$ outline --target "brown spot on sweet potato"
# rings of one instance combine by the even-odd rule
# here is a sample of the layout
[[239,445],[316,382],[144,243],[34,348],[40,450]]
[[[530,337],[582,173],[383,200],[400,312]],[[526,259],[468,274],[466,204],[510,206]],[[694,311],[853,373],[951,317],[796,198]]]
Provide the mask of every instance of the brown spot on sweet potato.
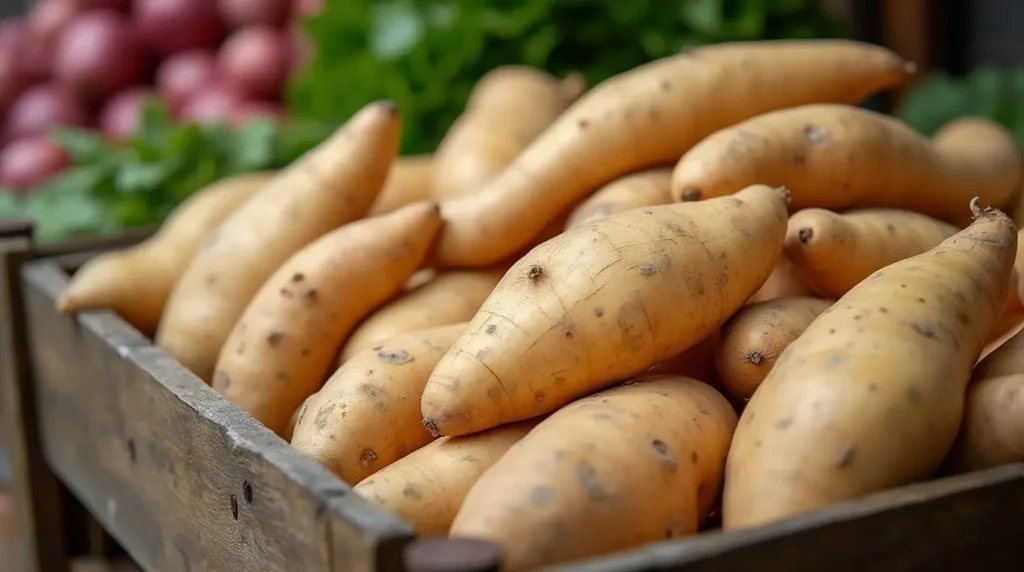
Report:
[[275,373],[275,378],[279,381],[286,381],[290,378],[288,372],[280,370]]
[[808,244],[812,240],[814,236],[814,232],[812,228],[801,228],[798,232],[798,238],[800,242],[804,244]]
[[680,237],[687,236],[687,232],[679,225],[673,222],[667,221],[662,223],[662,227],[673,234]]
[[363,467],[368,467],[377,460],[377,455],[373,450],[369,449],[364,449],[360,455],[360,465]]
[[490,324],[485,328],[485,332],[488,334],[494,334],[496,330],[496,326],[494,324]]
[[530,501],[533,506],[538,507],[542,507],[550,505],[554,499],[554,493],[551,487],[543,485],[538,485],[532,489],[530,496]]
[[441,436],[441,434],[437,427],[436,423],[434,421],[425,418],[421,422],[424,428],[430,433],[432,437],[437,438]]
[[793,422],[792,418],[783,418],[776,421],[775,425],[776,429],[780,430],[784,430],[791,426]]
[[890,311],[885,307],[883,306],[878,309],[880,313],[887,313]]
[[694,450],[693,450],[690,455],[691,463],[696,464],[699,460],[699,455],[698,451]]
[[750,363],[754,365],[758,365],[764,361],[765,357],[761,352],[754,350],[751,351],[746,354],[746,360]]
[[828,130],[823,127],[815,125],[806,125],[803,129],[803,134],[806,140],[813,146],[818,147],[823,146],[828,144],[830,138]]
[[875,383],[870,383],[868,386],[868,390],[871,392],[873,392],[877,391],[877,384]]
[[846,361],[846,357],[844,355],[836,353],[832,353],[828,358],[825,364],[827,368],[833,368],[837,367],[841,365]]
[[573,338],[573,332],[571,328],[571,327],[566,326],[564,330],[564,336],[569,339]]
[[283,340],[286,334],[279,332],[274,331],[269,334],[266,339],[267,344],[272,347],[277,347]]
[[702,193],[701,189],[694,187],[687,187],[682,190],[681,196],[682,202],[692,202],[700,200]]
[[314,289],[309,289],[305,294],[303,298],[306,303],[311,304],[315,304],[319,298],[318,291]]
[[300,272],[295,272],[291,278],[291,281],[294,282],[299,283],[297,282],[302,282],[305,278],[304,274]]
[[422,499],[422,494],[417,486],[413,484],[407,484],[402,493],[404,497],[412,499],[418,500]]
[[359,391],[369,398],[374,398],[378,396],[380,392],[379,388],[371,384],[364,383],[359,386]]
[[541,404],[545,401],[546,397],[546,394],[542,391],[536,391],[534,394],[534,399],[536,403]]
[[594,313],[596,317],[601,317],[605,314],[602,308],[595,308]]
[[761,448],[762,446],[762,441],[758,439],[759,440],[755,440],[754,445],[755,448]]
[[611,421],[612,419],[611,415],[606,412],[598,412],[593,415],[593,419],[600,421]]
[[921,402],[923,398],[921,391],[917,386],[912,385],[907,388],[906,392],[906,396],[908,401],[913,404],[917,404]]
[[213,388],[221,392],[225,391],[230,386],[231,382],[229,375],[221,370],[215,372],[213,379]]
[[314,427],[318,430],[324,430],[336,406],[336,403],[331,402],[321,407],[318,411],[314,419]]
[[399,365],[414,361],[414,357],[405,350],[398,350],[396,351],[382,351],[377,354],[379,360],[392,364]]
[[288,299],[293,299],[294,295],[291,291],[286,288],[282,287],[280,290],[280,294],[283,298]]
[[682,537],[685,533],[685,521],[683,515],[677,515],[672,517],[666,527],[665,534],[665,539],[672,539]]
[[792,163],[797,166],[804,166],[806,163],[806,156],[802,153],[798,153],[793,155],[792,159]]
[[493,400],[500,398],[502,389],[498,387],[491,387],[487,393],[488,397]]
[[589,125],[589,121],[586,119],[580,119],[577,124],[579,129],[581,130],[585,130]]
[[239,355],[244,355],[246,347],[245,341],[243,340],[244,341],[240,341],[236,349],[236,354]]
[[654,274],[656,268],[652,264],[648,263],[641,264],[641,273],[646,276]]
[[835,469],[843,469],[848,467],[853,463],[855,456],[855,448],[851,445],[846,445],[840,452],[836,458],[835,465]]
[[580,485],[591,498],[597,500],[605,500],[614,496],[614,490],[606,483],[602,481],[591,463],[585,460],[582,460],[577,463],[576,469],[577,479]]
[[309,348],[303,348],[300,353],[302,357],[307,357],[310,355],[311,351]]
[[927,339],[934,340],[938,340],[938,335],[933,326],[927,324],[923,324],[915,321],[913,322],[907,322],[903,323],[917,334]]
[[674,468],[677,467],[677,461],[674,454],[669,448],[666,443],[656,438],[655,438],[650,441],[650,446],[656,459],[663,465],[670,468]]
[[218,279],[217,275],[211,273],[206,276],[205,281],[205,282],[208,287],[211,286],[215,285]]
[[535,264],[530,266],[527,272],[527,278],[533,281],[538,280],[543,274],[543,269],[538,265]]
[[671,83],[668,79],[664,79],[660,82],[659,87],[659,89],[663,92],[669,92],[671,89]]
[[383,401],[377,401],[376,403],[375,401],[375,406],[378,411],[383,412],[387,411],[388,407],[386,403]]

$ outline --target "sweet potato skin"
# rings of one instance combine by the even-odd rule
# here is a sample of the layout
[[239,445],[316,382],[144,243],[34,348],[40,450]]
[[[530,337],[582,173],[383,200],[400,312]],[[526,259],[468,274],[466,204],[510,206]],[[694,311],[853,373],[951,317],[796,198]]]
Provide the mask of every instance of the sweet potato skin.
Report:
[[353,331],[342,350],[339,361],[339,365],[352,356],[384,340],[401,333],[426,329],[449,324],[465,322],[471,319],[506,271],[505,267],[496,269],[442,272],[425,284],[401,296],[369,316]]
[[332,375],[320,390],[311,396],[297,422],[291,442],[296,449],[323,465],[348,484],[354,484],[432,441],[434,437],[422,427],[419,411],[419,397],[434,366],[465,328],[465,324],[454,324],[420,331],[400,334],[354,356]]
[[1016,251],[1016,228],[1002,212],[984,211],[971,226],[926,253],[889,265],[852,289],[814,322],[784,352],[745,408],[730,449],[723,506],[723,528],[730,529],[761,525],[872,492],[926,478],[936,470],[952,445],[963,415],[964,396],[971,368],[1004,304],[1009,273]]
[[[606,390],[570,404],[549,416],[485,472],[470,490],[452,526],[452,537],[483,537],[497,542],[503,547],[503,570],[522,570],[634,547],[652,541],[694,534],[710,510],[720,490],[726,450],[737,419],[727,399],[706,384],[684,377],[661,376]],[[623,510],[629,511],[628,526],[623,523]]]
[[433,157],[429,154],[397,157],[391,165],[387,179],[369,211],[367,216],[374,216],[390,212],[399,208],[419,201],[433,199]]
[[783,257],[758,291],[747,302],[751,304],[781,298],[814,296],[814,292],[803,277],[797,267],[787,258]]
[[823,312],[834,304],[833,300],[810,297],[784,298],[747,305],[737,312],[722,328],[716,360],[718,375],[722,385],[733,397],[744,400],[749,399],[773,367],[780,354]]
[[910,75],[906,62],[885,48],[847,41],[815,40],[721,43],[649,63],[603,82],[585,94],[506,168],[474,194],[441,202],[447,224],[438,245],[438,263],[450,267],[482,266],[493,264],[520,250],[550,222],[600,186],[633,171],[669,164],[706,136],[719,129],[770,110],[815,102],[856,103],[877,90],[897,85]]
[[269,276],[293,254],[322,235],[365,214],[385,181],[390,164],[398,149],[400,118],[396,107],[391,102],[378,102],[367,106],[327,140],[280,172],[211,234],[189,264],[170,295],[155,341],[159,347],[205,381],[209,382],[221,348],[250,301]]
[[64,314],[93,309],[111,309],[146,336],[154,336],[171,290],[204,240],[222,221],[256,193],[272,176],[272,172],[254,172],[220,180],[196,192],[177,207],[152,237],[131,248],[98,256],[89,261],[73,275],[68,287],[57,301],[57,310]]
[[284,434],[291,415],[304,399],[317,390],[328,373],[337,349],[359,320],[398,292],[423,259],[442,223],[436,203],[422,201],[381,216],[361,220],[329,232],[292,256],[268,279],[245,310],[223,347],[213,375],[213,387],[276,433]]
[[567,230],[589,222],[600,220],[631,209],[661,205],[673,202],[670,192],[671,168],[657,168],[627,175],[609,183],[596,191],[588,198],[575,207],[569,216],[565,226]]
[[785,255],[798,268],[804,279],[821,296],[838,298],[876,271],[890,264],[930,250],[957,232],[957,227],[918,213],[896,209],[861,209],[841,214],[818,208],[808,208],[795,213],[790,217],[785,244]]
[[986,206],[1005,207],[1013,201],[1020,187],[1021,160],[1012,136],[997,124],[979,120],[962,124],[929,140],[895,118],[849,105],[812,104],[767,113],[716,132],[682,156],[673,173],[672,193],[676,200],[696,200],[730,194],[752,183],[786,185],[793,193],[791,208],[796,210],[810,207],[849,208],[857,205],[908,209],[961,225],[969,221],[969,212],[962,207],[977,195]]
[[358,483],[353,490],[404,521],[414,525],[419,537],[446,536],[465,496],[482,474],[535,426],[536,421],[530,420],[501,426],[482,432],[462,437],[442,437],[413,452]]
[[711,335],[763,282],[780,257],[786,217],[784,190],[755,186],[722,200],[670,205],[635,210],[573,229],[539,246],[513,265],[471,321],[465,334],[439,363],[423,393],[423,422],[443,435],[462,435],[549,412],[585,394],[639,374],[652,365],[676,355]]

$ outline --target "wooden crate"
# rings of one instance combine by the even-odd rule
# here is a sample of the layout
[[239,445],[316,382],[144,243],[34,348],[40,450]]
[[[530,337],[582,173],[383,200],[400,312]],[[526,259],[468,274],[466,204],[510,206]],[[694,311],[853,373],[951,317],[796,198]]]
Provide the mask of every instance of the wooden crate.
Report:
[[[362,501],[345,485],[201,382],[114,314],[100,311],[65,318],[54,310],[55,299],[67,285],[69,273],[95,253],[131,243],[139,237],[34,249],[23,228],[9,225],[0,241],[0,310],[3,419],[15,478],[17,524],[23,560],[13,570],[122,569],[102,562],[122,549],[145,570],[310,571],[495,570],[493,550],[447,542],[415,541],[412,527]],[[688,540],[668,541],[625,553],[559,567],[582,572],[618,572],[648,570],[719,571],[752,569],[794,572],[806,571],[1021,570],[1024,557],[1016,526],[1024,519],[1024,464],[913,485],[761,528],[729,533],[710,532]]]

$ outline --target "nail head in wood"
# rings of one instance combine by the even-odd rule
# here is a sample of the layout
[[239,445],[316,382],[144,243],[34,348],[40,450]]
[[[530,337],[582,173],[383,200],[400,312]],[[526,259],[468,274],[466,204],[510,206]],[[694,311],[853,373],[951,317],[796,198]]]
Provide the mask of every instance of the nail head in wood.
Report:
[[501,563],[501,549],[496,543],[484,539],[462,538],[433,538],[417,540],[406,548],[404,558],[406,567],[409,572],[499,572]]

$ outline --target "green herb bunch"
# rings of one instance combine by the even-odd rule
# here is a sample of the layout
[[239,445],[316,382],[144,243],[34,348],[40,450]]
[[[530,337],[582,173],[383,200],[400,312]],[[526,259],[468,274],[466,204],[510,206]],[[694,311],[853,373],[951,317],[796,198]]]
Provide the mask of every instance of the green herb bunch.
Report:
[[407,153],[431,152],[463,107],[474,82],[491,69],[502,64],[523,63],[561,75],[577,70],[593,85],[613,75],[690,46],[733,40],[827,37],[841,36],[845,30],[823,12],[816,0],[340,0],[328,2],[326,10],[306,23],[318,56],[309,69],[293,83],[290,93],[291,110],[294,114],[340,123],[369,101],[386,98],[396,101],[404,114],[403,151]]

